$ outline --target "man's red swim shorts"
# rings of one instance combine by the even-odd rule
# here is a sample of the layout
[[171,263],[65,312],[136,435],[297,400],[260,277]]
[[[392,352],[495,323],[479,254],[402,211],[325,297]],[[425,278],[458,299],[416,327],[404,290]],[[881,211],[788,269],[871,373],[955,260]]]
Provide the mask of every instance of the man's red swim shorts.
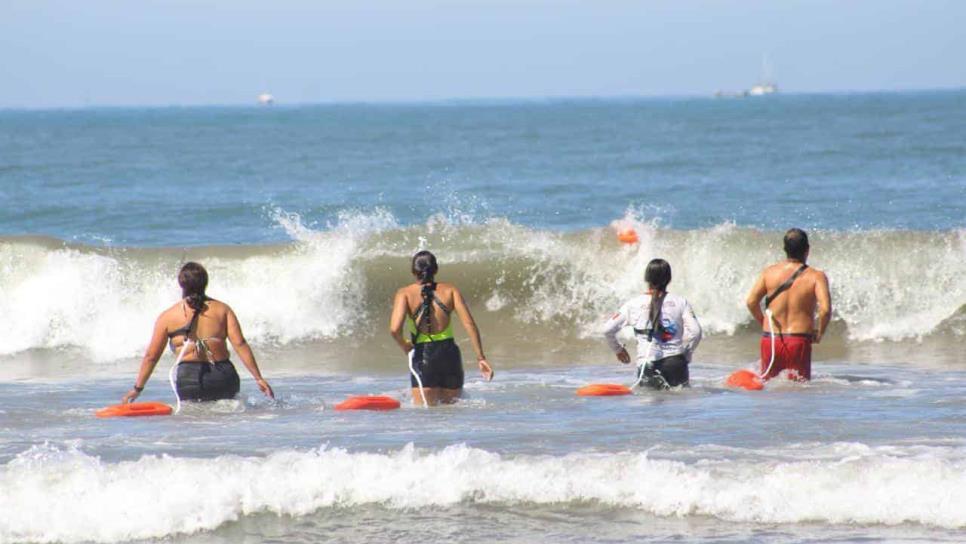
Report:
[[[771,379],[783,371],[788,370],[787,374],[790,379],[811,380],[811,358],[812,334],[775,334],[775,361],[767,375],[763,375],[764,379]],[[771,335],[765,332],[760,340],[761,371],[763,374],[767,370],[771,357]]]

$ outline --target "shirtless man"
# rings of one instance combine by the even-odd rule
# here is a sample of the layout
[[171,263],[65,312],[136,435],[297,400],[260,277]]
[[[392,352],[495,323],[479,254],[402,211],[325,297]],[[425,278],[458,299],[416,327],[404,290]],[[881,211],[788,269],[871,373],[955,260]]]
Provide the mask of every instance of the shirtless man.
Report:
[[[763,334],[760,343],[762,377],[767,380],[788,369],[788,378],[806,380],[811,379],[811,344],[820,342],[830,321],[831,311],[831,300],[827,276],[820,270],[809,267],[805,264],[809,254],[809,244],[806,232],[797,228],[792,228],[784,235],[784,248],[787,259],[765,268],[753,286],[747,298],[747,306],[752,315],[762,327]],[[765,299],[765,311],[770,310],[772,315],[769,321],[760,304]],[[818,327],[815,326],[816,309],[818,314]],[[774,362],[771,361],[774,341]]]

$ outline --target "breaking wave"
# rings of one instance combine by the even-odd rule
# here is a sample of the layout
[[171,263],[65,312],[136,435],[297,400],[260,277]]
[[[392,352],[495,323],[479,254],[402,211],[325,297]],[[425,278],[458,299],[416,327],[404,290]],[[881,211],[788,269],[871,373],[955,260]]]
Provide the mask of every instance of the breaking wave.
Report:
[[[338,222],[318,229],[304,225],[298,216],[276,211],[275,219],[293,241],[281,245],[151,249],[83,246],[45,238],[8,238],[0,242],[0,355],[35,349],[74,347],[86,351],[95,362],[135,356],[145,347],[154,318],[180,296],[174,276],[184,260],[199,260],[210,270],[209,295],[229,302],[240,316],[247,335],[255,342],[282,345],[310,341],[328,341],[372,335],[368,320],[384,323],[394,288],[410,280],[407,261],[413,252],[425,247],[439,254],[442,278],[459,284],[492,338],[523,328],[529,340],[554,345],[563,337],[582,338],[592,335],[603,317],[642,288],[642,270],[651,257],[666,257],[674,268],[673,290],[687,295],[705,327],[711,334],[736,334],[750,325],[743,299],[755,276],[764,265],[781,257],[780,234],[726,224],[699,230],[674,230],[629,215],[612,225],[578,232],[539,230],[496,219],[477,221],[433,217],[423,226],[400,227],[390,214],[381,211],[343,215]],[[851,341],[895,341],[943,333],[966,334],[966,230],[940,232],[894,231],[814,231],[812,263],[828,272],[833,290],[835,317]],[[621,245],[613,235],[616,225],[634,226],[641,240],[636,246]]]

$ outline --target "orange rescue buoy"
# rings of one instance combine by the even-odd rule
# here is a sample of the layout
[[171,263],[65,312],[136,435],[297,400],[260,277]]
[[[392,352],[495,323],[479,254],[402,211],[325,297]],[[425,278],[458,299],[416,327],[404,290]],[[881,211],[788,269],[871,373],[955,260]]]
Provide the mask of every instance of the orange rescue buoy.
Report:
[[626,244],[635,244],[639,242],[638,236],[636,232],[633,228],[624,228],[626,229],[618,230],[617,237],[620,242]]
[[383,411],[397,409],[401,406],[400,402],[392,397],[384,396],[355,396],[349,398],[335,406],[335,409],[340,411],[349,410],[374,410]]
[[98,418],[123,417],[158,416],[172,414],[173,411],[170,405],[158,402],[140,402],[136,403],[131,403],[114,405],[96,411],[95,414]]
[[762,390],[764,387],[761,377],[756,373],[748,369],[741,369],[732,373],[726,380],[726,385],[730,387],[742,388],[748,390]]
[[576,391],[578,396],[616,396],[632,394],[632,390],[626,386],[618,384],[591,384],[580,388]]

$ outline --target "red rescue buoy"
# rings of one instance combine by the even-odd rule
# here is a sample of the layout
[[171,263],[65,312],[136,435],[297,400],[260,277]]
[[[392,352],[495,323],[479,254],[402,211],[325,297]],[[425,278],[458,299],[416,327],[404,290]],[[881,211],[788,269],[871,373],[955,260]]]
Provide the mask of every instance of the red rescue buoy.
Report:
[[580,388],[576,391],[578,396],[616,396],[632,394],[632,390],[626,386],[618,384],[591,384]]
[[170,405],[158,402],[140,402],[136,403],[131,403],[114,405],[96,411],[95,414],[98,418],[123,417],[158,416],[172,414],[173,411]]
[[617,236],[618,240],[622,243],[627,244],[635,244],[639,242],[638,236],[636,232],[633,228],[626,228],[618,231]]
[[335,406],[335,409],[340,411],[349,410],[376,410],[381,411],[397,409],[401,406],[399,401],[391,397],[385,396],[355,396],[349,398]]
[[741,369],[732,373],[726,380],[726,384],[730,387],[742,388],[748,390],[762,390],[764,387],[761,377],[756,373],[748,369]]

